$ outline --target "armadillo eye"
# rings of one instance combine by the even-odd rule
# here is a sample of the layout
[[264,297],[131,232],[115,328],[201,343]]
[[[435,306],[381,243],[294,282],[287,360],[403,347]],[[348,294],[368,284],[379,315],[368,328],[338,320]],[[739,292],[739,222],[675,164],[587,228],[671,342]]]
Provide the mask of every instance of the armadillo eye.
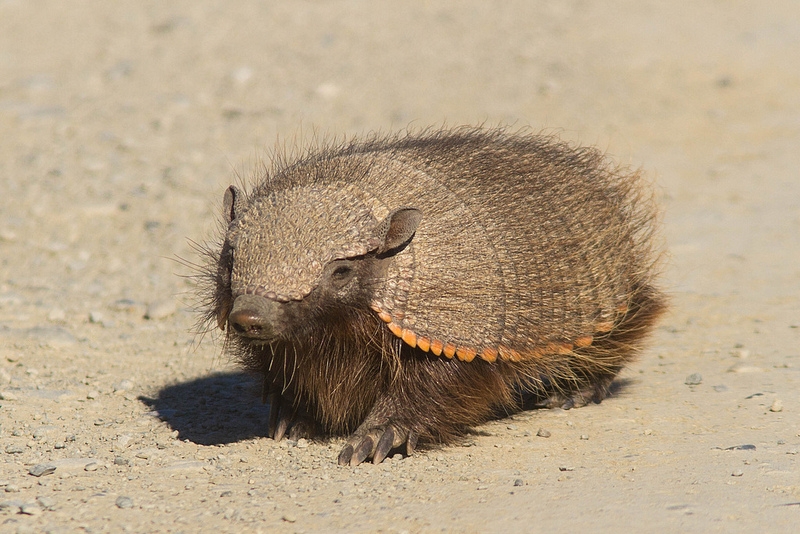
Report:
[[355,275],[355,270],[351,262],[345,260],[341,260],[330,266],[333,268],[330,272],[330,280],[335,287],[344,287],[351,279]]
[[332,275],[337,278],[346,278],[352,272],[352,268],[348,266],[343,265],[338,267],[333,271]]

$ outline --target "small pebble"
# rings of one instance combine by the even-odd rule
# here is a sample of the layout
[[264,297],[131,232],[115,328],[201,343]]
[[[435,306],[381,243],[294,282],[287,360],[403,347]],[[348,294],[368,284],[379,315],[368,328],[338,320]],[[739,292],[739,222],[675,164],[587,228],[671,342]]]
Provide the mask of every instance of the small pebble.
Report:
[[569,471],[574,471],[574,467],[564,466],[560,466],[558,470],[564,472]]
[[282,520],[286,522],[292,523],[296,522],[297,519],[295,515],[289,514],[285,514],[282,516]]
[[152,302],[148,305],[145,313],[144,318],[152,320],[165,318],[170,316],[176,312],[177,308],[175,302],[171,300],[161,300]]
[[29,469],[29,474],[36,477],[40,477],[54,473],[56,470],[56,466],[49,464],[38,464]]
[[693,373],[686,377],[685,382],[686,385],[698,385],[702,382],[702,378],[701,374],[697,373]]
[[122,509],[133,508],[133,500],[129,497],[125,496],[121,496],[116,499],[115,503],[118,508]]
[[118,383],[113,385],[114,392],[123,392],[131,390],[134,386],[134,382],[128,379],[124,379]]
[[110,306],[110,308],[115,311],[121,311],[127,312],[136,311],[137,307],[138,309],[144,306],[131,299],[124,298],[114,301]]
[[745,359],[749,357],[750,353],[750,351],[746,349],[740,347],[731,351],[730,354],[735,357],[742,359]]
[[0,231],[0,241],[9,242],[14,242],[17,238],[17,234],[13,230],[6,228],[2,228]]
[[84,471],[90,472],[97,471],[98,467],[98,463],[96,462],[92,462],[87,464],[84,466]]
[[20,492],[20,489],[18,485],[14,484],[7,484],[4,491],[7,493],[15,493]]
[[547,438],[551,437],[551,432],[548,430],[541,428],[537,431],[537,436],[540,437]]
[[750,365],[748,365],[743,362],[738,362],[729,368],[726,372],[737,373],[758,373],[764,371],[761,367]]
[[736,477],[740,477],[744,474],[742,470],[737,470],[733,472],[732,471],[731,476]]
[[49,321],[54,322],[60,322],[66,320],[66,314],[64,310],[60,308],[52,308],[48,313],[47,317]]
[[122,466],[126,466],[130,465],[130,463],[128,459],[118,456],[114,458],[114,464],[117,465]]
[[241,67],[234,69],[230,74],[231,79],[239,85],[244,85],[252,78],[253,74],[253,69],[248,66],[241,66]]
[[55,349],[61,349],[75,345],[79,341],[69,331],[64,328],[57,326],[36,326],[27,330],[27,336],[32,339],[36,340],[42,346],[48,346]]
[[581,440],[589,440],[589,436],[585,434],[582,434],[580,437]]
[[300,438],[297,442],[296,447],[299,448],[307,448],[309,444],[306,438]]
[[20,508],[20,513],[27,515],[37,515],[43,511],[38,504],[32,503],[24,503]]
[[39,496],[36,500],[41,508],[45,510],[51,510],[55,508],[56,504],[55,499],[49,497],[43,496]]
[[18,400],[18,399],[17,395],[9,391],[4,391],[0,392],[0,400],[13,401]]
[[772,412],[780,412],[783,410],[783,406],[781,401],[776,399],[772,404],[770,408],[768,409]]
[[724,449],[725,450],[756,450],[756,446],[752,444],[745,444],[741,445],[731,446]]
[[9,512],[12,514],[16,514],[20,512],[20,508],[21,504],[17,501],[0,501],[0,512]]
[[38,428],[37,428],[33,431],[32,436],[35,440],[41,440],[45,438],[50,429],[47,427],[40,427]]
[[93,400],[99,397],[99,392],[92,390],[94,391],[91,391],[86,394],[86,398],[90,400]]
[[515,479],[513,484],[515,487],[522,486],[524,485],[524,481],[522,479],[518,478],[516,479]]
[[104,318],[102,313],[98,311],[94,310],[95,311],[90,311],[89,316],[89,320],[91,323],[98,324],[103,322]]

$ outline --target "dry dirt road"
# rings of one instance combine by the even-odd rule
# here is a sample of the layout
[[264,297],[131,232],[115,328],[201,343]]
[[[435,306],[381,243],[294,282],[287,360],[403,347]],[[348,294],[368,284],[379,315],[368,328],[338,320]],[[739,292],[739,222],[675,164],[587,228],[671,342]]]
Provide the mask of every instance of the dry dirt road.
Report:
[[[800,7],[796,1],[407,1],[200,1],[0,0],[0,532],[796,532],[800,521]],[[210,237],[224,189],[237,173],[246,177],[270,147],[314,134],[344,134],[444,124],[489,123],[543,128],[571,141],[598,145],[624,163],[643,167],[657,183],[664,211],[663,232],[670,254],[663,277],[673,305],[640,361],[624,372],[621,392],[601,404],[578,410],[530,412],[482,426],[461,445],[352,469],[334,464],[341,441],[276,443],[265,437],[266,417],[254,383],[226,359],[211,335],[195,344],[190,280],[174,256],[197,260],[188,240]]]

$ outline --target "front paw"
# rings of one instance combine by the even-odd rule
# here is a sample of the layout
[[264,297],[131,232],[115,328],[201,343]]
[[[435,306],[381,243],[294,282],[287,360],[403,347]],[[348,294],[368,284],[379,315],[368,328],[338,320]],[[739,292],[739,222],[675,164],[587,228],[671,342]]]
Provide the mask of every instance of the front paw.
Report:
[[418,433],[391,423],[379,424],[372,424],[368,419],[349,437],[347,443],[338,456],[338,465],[345,465],[356,466],[371,457],[374,464],[378,464],[386,458],[390,451],[405,444],[407,456],[412,454],[416,446]]
[[318,433],[318,425],[306,411],[294,405],[292,401],[283,397],[278,393],[270,393],[267,397],[270,408],[269,436],[276,441],[280,441],[285,437],[291,440],[295,441],[301,438],[314,438]]

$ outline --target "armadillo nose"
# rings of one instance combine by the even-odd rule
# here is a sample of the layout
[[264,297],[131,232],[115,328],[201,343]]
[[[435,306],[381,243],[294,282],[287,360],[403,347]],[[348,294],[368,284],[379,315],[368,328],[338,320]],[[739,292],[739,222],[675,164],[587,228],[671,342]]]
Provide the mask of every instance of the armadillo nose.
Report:
[[228,321],[231,328],[235,333],[248,337],[262,337],[264,326],[259,316],[255,313],[249,310],[240,310],[230,314]]
[[269,339],[274,337],[275,333],[264,309],[264,303],[257,301],[251,302],[251,296],[247,295],[236,299],[232,310],[228,317],[228,323],[232,332],[240,336],[257,339]]

